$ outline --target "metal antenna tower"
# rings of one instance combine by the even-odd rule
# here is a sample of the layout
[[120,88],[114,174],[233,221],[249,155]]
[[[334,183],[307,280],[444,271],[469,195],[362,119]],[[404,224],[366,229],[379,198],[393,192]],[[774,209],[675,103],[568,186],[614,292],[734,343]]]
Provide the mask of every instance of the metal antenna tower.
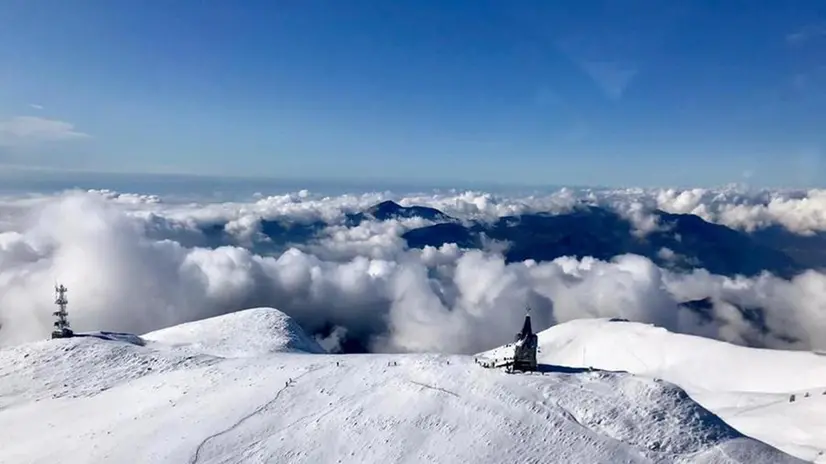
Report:
[[66,338],[74,336],[67,318],[68,314],[66,308],[68,304],[68,299],[65,297],[68,290],[63,284],[55,286],[55,304],[60,308],[52,313],[57,319],[54,323],[54,329],[52,333],[52,339],[59,338]]

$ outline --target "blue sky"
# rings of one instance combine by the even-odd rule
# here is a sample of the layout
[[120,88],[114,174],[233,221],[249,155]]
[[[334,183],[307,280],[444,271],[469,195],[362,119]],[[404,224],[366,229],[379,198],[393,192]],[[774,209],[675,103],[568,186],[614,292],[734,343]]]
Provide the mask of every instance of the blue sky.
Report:
[[715,185],[743,181],[757,185],[826,186],[826,1],[807,1],[533,1],[329,0],[255,1],[11,0],[0,3],[0,160],[4,165],[126,172],[154,172],[326,179],[359,179],[595,185]]

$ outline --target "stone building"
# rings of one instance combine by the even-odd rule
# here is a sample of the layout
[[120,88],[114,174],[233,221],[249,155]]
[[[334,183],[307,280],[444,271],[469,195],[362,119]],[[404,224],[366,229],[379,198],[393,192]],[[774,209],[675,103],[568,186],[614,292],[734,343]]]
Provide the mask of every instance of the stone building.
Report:
[[533,333],[529,311],[525,318],[521,332],[517,334],[515,338],[512,370],[517,371],[535,371],[537,368],[537,357],[538,339],[537,335]]

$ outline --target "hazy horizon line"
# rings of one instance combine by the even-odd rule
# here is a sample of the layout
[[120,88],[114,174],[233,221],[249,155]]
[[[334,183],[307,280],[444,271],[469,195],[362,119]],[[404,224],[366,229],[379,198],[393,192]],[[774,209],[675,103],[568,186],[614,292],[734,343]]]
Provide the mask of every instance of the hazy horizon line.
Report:
[[[562,188],[602,190],[607,189],[658,189],[663,188],[686,189],[696,188],[715,189],[730,187],[734,185],[750,189],[795,190],[807,190],[825,188],[821,186],[781,186],[755,185],[745,182],[734,182],[722,185],[661,185],[657,184],[643,185],[626,184],[608,185],[591,185],[563,184],[552,182],[547,184],[523,183],[501,181],[434,178],[435,179],[408,179],[393,177],[371,177],[355,178],[333,177],[281,177],[270,175],[255,175],[223,174],[188,172],[152,171],[131,172],[127,171],[97,170],[0,164],[0,179],[9,175],[25,175],[27,179],[16,179],[22,182],[27,180],[42,181],[56,181],[62,178],[69,181],[84,177],[97,181],[113,178],[121,180],[130,180],[173,179],[207,181],[211,180],[240,182],[249,181],[260,183],[283,183],[298,188],[306,188],[327,186],[391,190],[395,188],[406,188],[440,190],[485,189],[498,190],[557,190]],[[300,185],[309,184],[305,187]]]

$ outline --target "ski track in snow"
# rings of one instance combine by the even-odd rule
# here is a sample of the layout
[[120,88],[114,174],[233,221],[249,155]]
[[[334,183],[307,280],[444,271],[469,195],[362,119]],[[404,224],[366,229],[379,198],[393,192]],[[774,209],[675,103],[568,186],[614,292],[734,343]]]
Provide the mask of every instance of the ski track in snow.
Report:
[[[311,419],[317,421],[333,413],[379,387],[387,385],[391,380],[386,380],[371,387],[367,388],[347,397],[342,398],[319,411],[315,411],[302,416],[289,423],[284,426],[270,432],[270,435],[274,435],[290,429],[301,423]],[[254,441],[246,450],[247,453],[261,451],[262,445],[268,438]]]
[[289,380],[287,384],[276,393],[272,399],[260,406],[251,412],[243,416],[237,421],[225,429],[209,436],[202,440],[197,447],[190,462],[192,464],[196,464],[199,460],[201,452],[208,442],[232,431],[252,417],[268,409],[278,400],[282,393],[288,389],[292,384],[292,382],[296,381],[309,374],[321,369],[323,367],[315,367],[308,370]]
[[425,388],[442,392],[451,395],[455,397],[459,397],[461,396],[456,393],[443,388],[430,385],[412,380],[408,380],[409,382],[414,384]]

